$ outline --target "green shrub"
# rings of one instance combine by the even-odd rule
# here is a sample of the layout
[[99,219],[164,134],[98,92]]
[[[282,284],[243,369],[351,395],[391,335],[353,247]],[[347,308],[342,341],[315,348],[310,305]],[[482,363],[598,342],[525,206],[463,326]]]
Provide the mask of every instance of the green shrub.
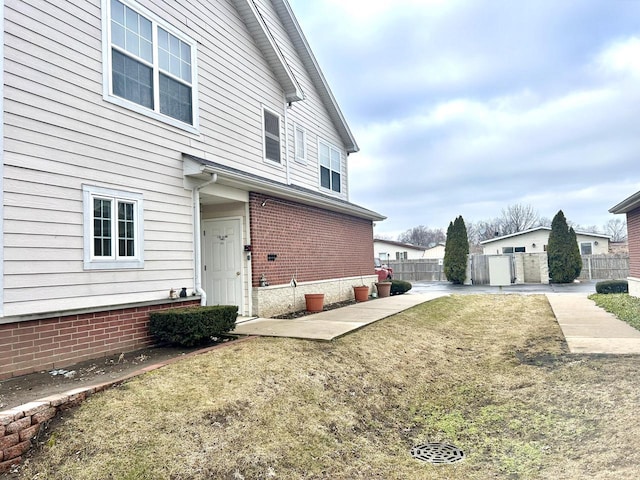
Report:
[[596,292],[602,294],[628,293],[628,280],[605,280],[607,281],[596,282]]
[[466,272],[468,260],[469,249],[469,245],[466,227],[462,216],[458,216],[453,222],[450,222],[447,232],[444,259],[444,272],[447,280],[455,284],[463,284],[466,278]]
[[390,295],[397,295],[402,294],[408,291],[412,288],[412,284],[409,282],[401,280],[392,280],[391,283]]
[[238,306],[198,306],[152,312],[150,316],[150,333],[161,342],[188,347],[206,343],[213,337],[222,335],[234,329],[237,316]]
[[568,226],[564,213],[560,210],[553,219],[547,247],[549,275],[552,282],[557,283],[571,283],[579,276],[582,268],[582,261],[574,229]]

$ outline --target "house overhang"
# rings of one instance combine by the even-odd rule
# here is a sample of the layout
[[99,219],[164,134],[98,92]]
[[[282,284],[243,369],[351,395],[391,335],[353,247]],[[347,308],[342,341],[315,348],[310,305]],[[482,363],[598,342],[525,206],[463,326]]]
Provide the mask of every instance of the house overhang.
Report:
[[264,20],[257,8],[253,0],[233,0],[235,7],[252,36],[258,47],[264,56],[285,93],[286,102],[296,102],[304,99],[304,95],[300,86],[288,65],[280,49],[275,41]]
[[381,221],[387,218],[378,213],[355,204],[295,185],[289,185],[216,163],[202,158],[187,154],[183,154],[183,171],[185,178],[192,179],[195,185],[199,182],[207,181],[214,174],[217,179],[216,183],[240,190],[265,194],[311,206],[322,208],[327,210],[345,214],[372,221]]
[[360,150],[353,135],[340,109],[312,51],[287,0],[272,0],[272,3],[281,20],[286,31],[312,80],[314,86],[318,92],[319,96],[341,137],[348,153],[354,153]]
[[640,207],[640,191],[632,195],[613,207],[608,210],[610,213],[617,214],[625,214],[634,210]]

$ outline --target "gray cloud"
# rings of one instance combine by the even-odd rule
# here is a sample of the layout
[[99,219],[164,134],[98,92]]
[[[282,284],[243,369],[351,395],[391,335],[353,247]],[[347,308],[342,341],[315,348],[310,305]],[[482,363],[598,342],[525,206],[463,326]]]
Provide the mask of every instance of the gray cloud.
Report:
[[473,222],[498,215],[509,203],[529,203],[549,218],[562,208],[570,220],[585,225],[602,225],[612,217],[606,210],[640,188],[638,157],[640,150],[640,124],[637,120],[637,106],[640,99],[640,29],[634,20],[640,17],[640,2],[557,2],[545,1],[527,2],[487,1],[419,2],[406,0],[386,9],[382,2],[352,2],[291,0],[294,9],[362,149],[350,158],[350,199],[390,217],[378,225],[377,232],[394,234],[420,224],[443,228],[458,214]]

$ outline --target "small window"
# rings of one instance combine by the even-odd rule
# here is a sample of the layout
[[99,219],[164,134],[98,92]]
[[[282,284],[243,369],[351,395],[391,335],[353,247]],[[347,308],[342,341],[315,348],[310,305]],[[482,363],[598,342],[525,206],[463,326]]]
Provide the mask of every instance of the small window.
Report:
[[405,252],[396,252],[396,260],[406,260],[408,257],[406,250]]
[[133,193],[83,185],[84,207],[84,269],[143,268],[143,214],[142,195]]
[[526,251],[526,247],[515,247],[514,250],[515,253],[525,253]]
[[264,124],[264,158],[268,160],[280,163],[281,161],[280,134],[280,117],[266,110],[263,110]]
[[301,127],[296,125],[294,129],[295,141],[295,160],[300,163],[306,163],[307,154],[306,137],[306,130]]
[[195,126],[196,95],[195,42],[154,17],[151,13],[129,0],[103,0],[104,27],[105,99],[183,128]]
[[503,247],[502,249],[502,253],[505,254],[510,254],[514,253],[514,248],[512,247]]
[[320,140],[319,145],[320,181],[321,187],[337,193],[341,193],[341,184],[342,156],[340,150]]
[[580,251],[581,255],[592,255],[592,243],[590,242],[581,242],[580,245]]

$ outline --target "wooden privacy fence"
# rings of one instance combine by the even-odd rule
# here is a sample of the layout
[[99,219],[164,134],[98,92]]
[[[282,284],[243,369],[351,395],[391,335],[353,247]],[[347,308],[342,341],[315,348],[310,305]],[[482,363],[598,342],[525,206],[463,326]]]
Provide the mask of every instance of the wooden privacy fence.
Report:
[[[629,274],[629,254],[602,254],[602,255],[582,256],[583,266],[579,280],[585,280],[625,279]],[[393,269],[395,279],[413,282],[422,281],[446,281],[441,259],[412,259],[410,260],[397,260],[389,261],[388,265]],[[471,276],[474,284],[490,284],[488,259],[488,255],[474,254],[470,257]],[[532,265],[532,258],[528,258],[524,265],[524,283],[540,283],[540,275],[534,275],[530,272]],[[546,262],[546,254],[536,254],[540,256],[540,261]],[[532,257],[533,253],[527,256]]]
[[629,274],[629,254],[604,254],[600,255],[582,256],[583,267],[579,279],[584,280],[626,279]]
[[441,259],[413,259],[409,260],[391,260],[386,264],[393,269],[393,279],[403,280],[411,282],[420,281],[447,281],[444,273]]

